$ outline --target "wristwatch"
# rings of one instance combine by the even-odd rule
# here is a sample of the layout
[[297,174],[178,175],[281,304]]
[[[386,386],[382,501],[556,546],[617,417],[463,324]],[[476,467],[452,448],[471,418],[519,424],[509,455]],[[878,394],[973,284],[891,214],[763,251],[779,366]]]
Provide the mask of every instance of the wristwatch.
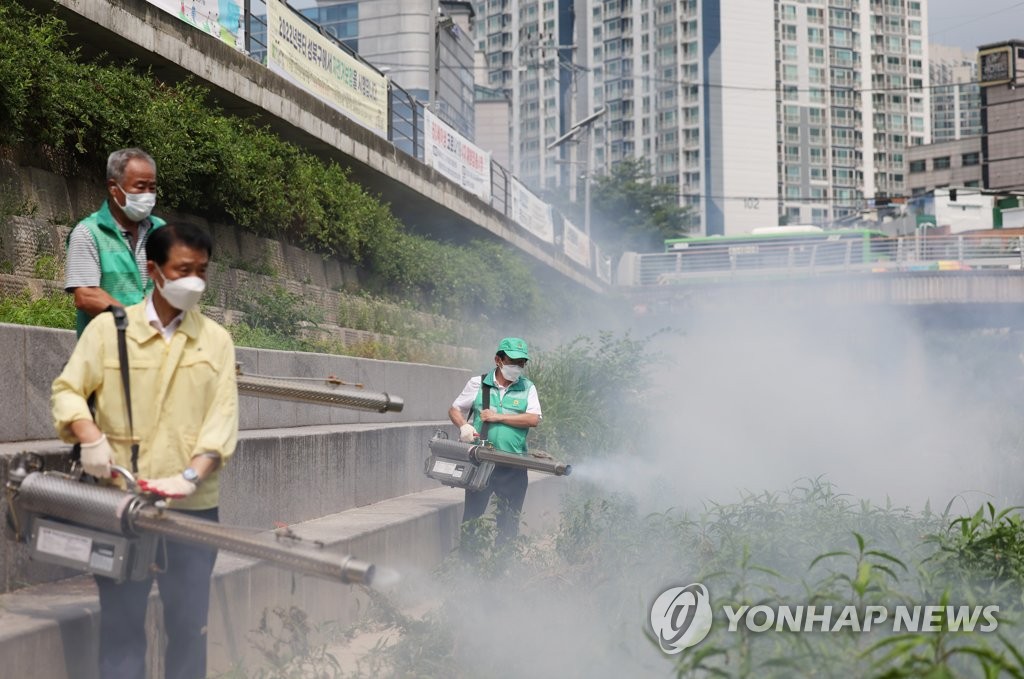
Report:
[[182,477],[186,480],[198,486],[201,480],[197,471],[191,467],[187,467],[182,473]]

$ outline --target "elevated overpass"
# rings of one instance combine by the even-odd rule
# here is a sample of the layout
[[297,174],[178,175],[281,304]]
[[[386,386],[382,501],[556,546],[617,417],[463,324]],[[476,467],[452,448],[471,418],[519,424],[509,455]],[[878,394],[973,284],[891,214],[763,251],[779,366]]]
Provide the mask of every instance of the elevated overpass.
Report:
[[799,244],[787,243],[727,244],[661,253],[626,253],[619,264],[617,283],[639,312],[688,313],[726,308],[738,302],[764,307],[798,310],[803,308],[836,309],[859,307],[881,307],[894,308],[930,321],[972,326],[1024,327],[1024,236],[978,238],[964,235],[921,238],[893,238],[866,251],[858,241],[829,241]]
[[352,170],[355,180],[390,204],[392,211],[413,231],[436,238],[458,242],[480,237],[499,238],[525,252],[538,266],[534,267],[544,279],[568,280],[594,292],[604,292],[607,288],[592,272],[570,260],[561,249],[537,238],[511,220],[510,175],[496,164],[491,165],[493,192],[491,202],[483,201],[396,146],[232,47],[141,0],[25,0],[24,4],[42,11],[54,10],[70,27],[72,41],[86,57],[105,53],[117,59],[134,60],[168,83],[191,78],[209,87],[215,99],[225,111],[256,120],[295,144]]

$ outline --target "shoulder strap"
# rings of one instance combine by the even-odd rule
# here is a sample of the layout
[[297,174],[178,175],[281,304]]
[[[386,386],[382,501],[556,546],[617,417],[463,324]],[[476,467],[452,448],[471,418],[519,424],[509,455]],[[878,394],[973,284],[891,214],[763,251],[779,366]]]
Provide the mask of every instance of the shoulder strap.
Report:
[[[490,396],[491,386],[485,382],[485,380],[487,373],[481,375],[481,387],[483,391],[482,402],[482,410],[488,409],[490,405]],[[479,432],[481,440],[487,441],[487,435],[490,423],[483,420],[480,432]]]
[[129,435],[131,443],[131,464],[133,474],[138,472],[137,466],[139,451],[139,446],[135,439],[133,429],[133,420],[130,389],[130,377],[126,337],[126,331],[128,323],[125,308],[118,306],[112,305],[107,309],[113,314],[118,336],[118,343],[119,365],[121,376],[129,425]]

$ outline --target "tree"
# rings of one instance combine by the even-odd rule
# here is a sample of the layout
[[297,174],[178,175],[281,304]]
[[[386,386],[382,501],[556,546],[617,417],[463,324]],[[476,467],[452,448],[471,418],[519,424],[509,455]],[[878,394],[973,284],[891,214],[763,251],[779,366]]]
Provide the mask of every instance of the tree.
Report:
[[664,239],[686,234],[691,209],[680,206],[676,186],[656,183],[645,159],[627,159],[613,166],[610,173],[596,176],[591,191],[591,234],[603,248],[615,254],[628,250],[643,252],[662,249]]

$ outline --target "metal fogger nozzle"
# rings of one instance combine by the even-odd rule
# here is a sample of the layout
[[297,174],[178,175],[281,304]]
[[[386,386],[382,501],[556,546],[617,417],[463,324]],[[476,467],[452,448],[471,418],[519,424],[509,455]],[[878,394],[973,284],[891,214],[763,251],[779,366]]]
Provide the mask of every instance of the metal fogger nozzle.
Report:
[[389,412],[401,412],[404,407],[404,400],[400,397],[383,392],[373,392],[364,390],[361,385],[346,384],[337,379],[327,378],[321,383],[316,382],[304,383],[300,381],[243,374],[239,371],[236,377],[239,394],[280,400],[295,401],[382,413]]

